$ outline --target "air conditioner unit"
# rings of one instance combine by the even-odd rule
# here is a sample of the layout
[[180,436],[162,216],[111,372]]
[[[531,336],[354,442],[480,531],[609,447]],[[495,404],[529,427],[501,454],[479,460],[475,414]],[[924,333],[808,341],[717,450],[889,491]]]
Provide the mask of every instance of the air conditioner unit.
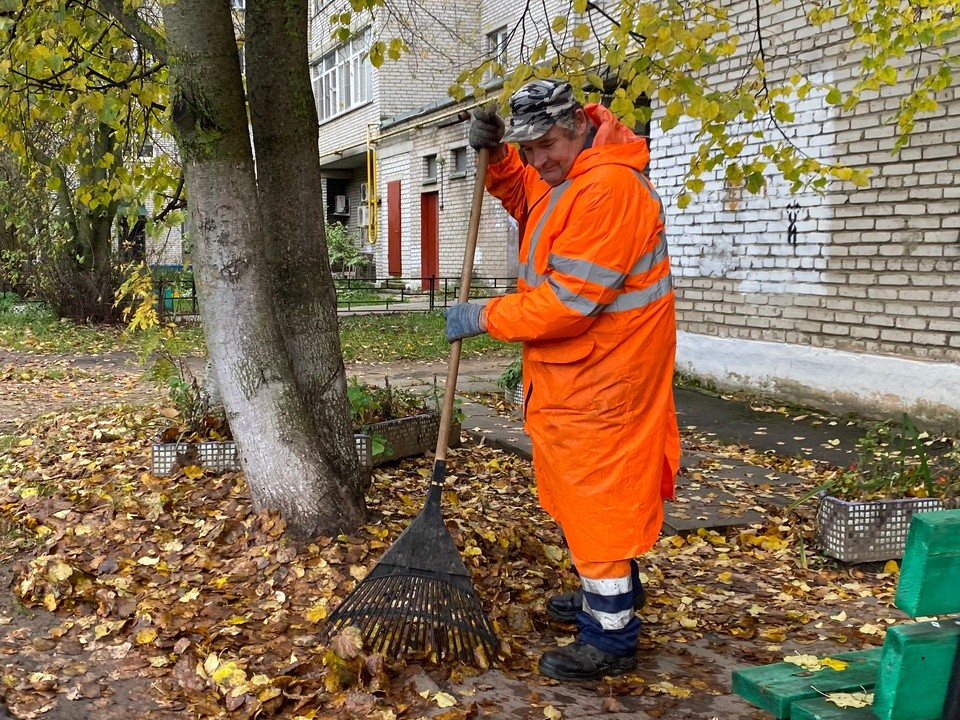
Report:
[[369,210],[368,205],[364,204],[357,207],[357,217],[359,226],[364,227],[369,224]]
[[360,202],[367,202],[368,198],[368,185],[365,181],[360,184]]
[[345,214],[348,212],[347,197],[346,195],[336,195],[334,199],[334,213],[341,214]]

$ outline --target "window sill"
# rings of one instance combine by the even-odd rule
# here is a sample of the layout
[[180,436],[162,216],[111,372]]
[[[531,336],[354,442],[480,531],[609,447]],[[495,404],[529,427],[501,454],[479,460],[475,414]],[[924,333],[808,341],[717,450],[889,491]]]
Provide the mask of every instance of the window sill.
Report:
[[452,179],[462,179],[467,177],[467,172],[465,171],[463,172],[457,172],[450,175],[451,180]]

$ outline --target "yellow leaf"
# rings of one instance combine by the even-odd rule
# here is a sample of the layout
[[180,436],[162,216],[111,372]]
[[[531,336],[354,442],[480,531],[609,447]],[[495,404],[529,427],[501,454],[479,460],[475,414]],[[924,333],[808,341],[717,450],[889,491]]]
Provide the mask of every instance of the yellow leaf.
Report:
[[444,708],[451,707],[457,704],[457,701],[455,697],[445,692],[439,692],[433,698],[433,700],[439,707]]
[[183,468],[184,475],[189,479],[196,479],[200,478],[204,475],[204,471],[201,467],[194,465],[188,465]]
[[146,627],[138,631],[135,640],[138,645],[144,645],[153,642],[157,637],[157,630],[153,627]]
[[219,666],[212,675],[212,679],[220,685],[228,687],[235,687],[246,682],[246,675],[244,670],[238,666],[235,661],[230,661]]
[[547,558],[554,564],[563,564],[565,557],[565,552],[555,545],[543,545],[543,551]]
[[838,614],[833,616],[829,616],[834,620],[839,621],[841,622],[846,620],[847,616],[845,611],[842,611]]
[[26,438],[24,439],[19,441],[18,446],[23,447],[29,446],[33,445],[33,439],[31,438]]
[[859,631],[864,634],[871,635],[882,635],[886,632],[884,629],[872,624],[868,623],[860,627]]
[[278,696],[281,694],[281,690],[276,687],[271,686],[264,689],[258,693],[257,698],[261,703],[266,702],[266,701]]
[[896,574],[900,572],[900,568],[898,564],[895,560],[888,560],[884,566],[883,571],[885,573],[892,574]]
[[73,568],[66,563],[60,560],[55,560],[50,566],[47,571],[47,575],[51,580],[58,581],[66,580],[68,578],[73,574]]
[[728,584],[732,582],[732,573],[728,571],[725,571],[718,574],[718,579],[721,583]]
[[313,623],[317,623],[323,620],[329,615],[325,603],[317,602],[306,611],[305,616],[308,621]]
[[138,559],[137,564],[145,566],[156,566],[159,562],[159,558],[147,556]]
[[760,635],[762,638],[771,642],[784,642],[786,639],[786,633],[784,629],[779,627],[772,627],[774,628],[769,628],[761,632]]
[[825,695],[826,701],[843,708],[864,708],[872,705],[874,693],[856,692],[858,693],[830,693]]
[[798,655],[788,656],[784,658],[784,662],[794,664],[808,671],[816,671],[822,668],[820,661],[815,655]]
[[544,716],[550,720],[560,720],[562,716],[561,712],[551,705],[549,705],[544,708],[543,712]]
[[193,588],[185,593],[179,598],[179,602],[183,603],[187,603],[197,599],[199,596],[200,592],[198,588]]
[[820,662],[823,666],[828,667],[836,671],[842,671],[848,666],[847,662],[838,659],[832,658],[823,658]]
[[95,626],[95,639],[100,639],[118,630],[127,622],[122,620],[120,621],[107,621],[100,623]]
[[350,575],[354,578],[359,581],[364,579],[367,574],[367,570],[365,567],[357,565],[351,565],[348,571]]
[[52,593],[46,593],[43,599],[43,604],[46,609],[51,612],[55,611],[57,607],[58,602],[56,596]]

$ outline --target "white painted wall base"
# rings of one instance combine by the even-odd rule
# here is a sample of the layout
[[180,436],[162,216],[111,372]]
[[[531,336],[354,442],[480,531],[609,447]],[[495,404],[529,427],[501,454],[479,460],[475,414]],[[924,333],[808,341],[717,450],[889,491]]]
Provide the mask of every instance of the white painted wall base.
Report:
[[712,383],[722,389],[757,392],[786,402],[809,405],[839,414],[850,412],[873,418],[896,418],[905,411],[915,420],[931,426],[953,428],[960,427],[960,364],[917,361],[890,356],[869,355],[793,344],[715,337],[683,332],[678,332],[677,369],[683,373]]

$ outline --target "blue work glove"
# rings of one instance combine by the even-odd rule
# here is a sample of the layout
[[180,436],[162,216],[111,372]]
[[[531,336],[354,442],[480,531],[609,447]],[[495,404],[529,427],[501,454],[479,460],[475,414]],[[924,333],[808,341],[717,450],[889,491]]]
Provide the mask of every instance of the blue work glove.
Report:
[[446,322],[446,339],[450,342],[481,334],[486,331],[482,317],[483,309],[481,305],[466,303],[458,303],[449,307],[445,312]]
[[501,140],[505,132],[505,123],[494,110],[488,110],[479,107],[473,111],[471,123],[468,134],[468,143],[477,151],[487,147],[493,152],[500,146]]

